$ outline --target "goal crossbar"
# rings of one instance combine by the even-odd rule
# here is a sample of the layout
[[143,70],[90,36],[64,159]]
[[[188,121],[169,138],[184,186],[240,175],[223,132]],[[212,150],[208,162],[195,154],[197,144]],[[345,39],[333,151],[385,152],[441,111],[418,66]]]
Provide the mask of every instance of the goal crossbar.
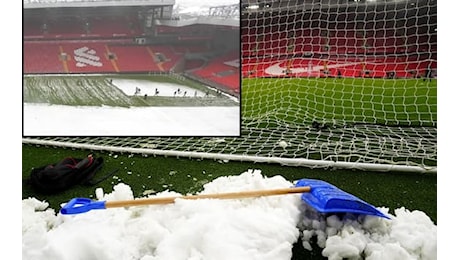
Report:
[[212,153],[192,151],[165,150],[146,148],[126,147],[97,144],[83,143],[79,143],[68,141],[63,141],[45,140],[38,138],[30,138],[24,137],[21,142],[24,144],[49,146],[52,147],[61,147],[99,151],[126,153],[140,154],[157,156],[176,157],[195,159],[230,160],[231,161],[243,161],[261,163],[271,163],[289,166],[316,168],[343,169],[352,169],[372,171],[387,171],[404,172],[427,173],[437,173],[437,167],[430,167],[388,164],[350,162],[316,160],[301,158],[291,158],[273,157],[249,155],[221,153]]

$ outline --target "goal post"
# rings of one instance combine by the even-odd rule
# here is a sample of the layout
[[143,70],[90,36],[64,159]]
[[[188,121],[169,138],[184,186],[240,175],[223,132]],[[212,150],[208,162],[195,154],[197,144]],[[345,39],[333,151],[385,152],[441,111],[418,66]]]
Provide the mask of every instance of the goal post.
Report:
[[437,64],[436,1],[428,0],[413,1],[409,0],[342,1],[338,0],[320,1],[258,1],[257,6],[246,0],[242,0],[240,13],[241,25],[241,136],[233,137],[23,137],[23,144],[44,145],[132,153],[206,159],[278,163],[283,165],[315,168],[356,169],[374,171],[385,171],[437,173],[437,93],[436,70]]

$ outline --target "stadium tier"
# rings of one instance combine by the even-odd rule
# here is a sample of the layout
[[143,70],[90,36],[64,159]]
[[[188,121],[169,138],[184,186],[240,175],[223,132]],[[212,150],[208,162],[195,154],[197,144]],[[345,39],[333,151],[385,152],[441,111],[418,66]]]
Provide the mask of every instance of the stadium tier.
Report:
[[135,18],[122,16],[96,17],[87,17],[83,18],[79,16],[67,16],[63,17],[52,17],[44,22],[42,18],[33,17],[27,19],[24,23],[24,40],[35,39],[76,39],[83,38],[88,39],[95,38],[122,37],[133,36],[142,34],[141,26]]
[[217,58],[210,60],[208,64],[192,72],[191,73],[199,77],[212,81],[217,82],[231,89],[236,92],[239,92],[240,71],[239,64],[239,52],[233,51],[232,52]]
[[24,42],[23,49],[23,69],[24,73],[50,73],[48,72],[57,73],[65,73],[65,67],[63,66],[64,58],[60,56],[60,51],[58,43],[44,43]]

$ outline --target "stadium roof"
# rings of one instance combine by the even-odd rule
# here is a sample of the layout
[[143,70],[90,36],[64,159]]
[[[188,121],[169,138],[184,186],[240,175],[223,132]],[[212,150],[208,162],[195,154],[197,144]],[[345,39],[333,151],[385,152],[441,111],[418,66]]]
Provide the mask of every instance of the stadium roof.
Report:
[[158,25],[163,25],[176,27],[189,26],[187,25],[199,24],[218,25],[235,27],[239,27],[240,25],[240,21],[241,20],[228,17],[207,16],[202,16],[198,17],[195,17],[183,18],[179,20],[157,20],[154,22]]
[[175,4],[175,0],[23,0],[23,8],[45,8],[68,7],[91,7],[114,6],[169,6]]
[[113,7],[134,6],[176,6],[173,12],[173,17],[178,19],[163,19],[154,22],[158,24],[172,26],[183,26],[195,24],[200,24],[221,25],[235,27],[239,27],[240,23],[239,19],[240,11],[240,6],[237,0],[185,0],[23,0],[24,4],[24,9],[53,8],[68,8],[91,7],[102,7],[109,6]]
[[417,5],[421,3],[436,2],[436,0],[241,0],[241,13],[256,13],[260,12],[283,11],[297,11],[327,8],[335,8],[355,6],[358,7],[393,5]]

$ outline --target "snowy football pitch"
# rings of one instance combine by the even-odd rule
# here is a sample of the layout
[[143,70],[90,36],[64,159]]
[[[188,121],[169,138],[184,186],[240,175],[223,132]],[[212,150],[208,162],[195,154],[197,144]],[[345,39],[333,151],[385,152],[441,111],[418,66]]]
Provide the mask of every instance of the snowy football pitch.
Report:
[[46,135],[54,135],[77,136],[84,135],[109,136],[113,135],[120,136],[238,136],[240,129],[240,108],[238,100],[201,84],[184,79],[178,80],[162,76],[155,77],[142,75],[124,78],[117,76],[76,76],[72,77],[56,76],[33,76],[24,78],[23,132],[25,136]]

